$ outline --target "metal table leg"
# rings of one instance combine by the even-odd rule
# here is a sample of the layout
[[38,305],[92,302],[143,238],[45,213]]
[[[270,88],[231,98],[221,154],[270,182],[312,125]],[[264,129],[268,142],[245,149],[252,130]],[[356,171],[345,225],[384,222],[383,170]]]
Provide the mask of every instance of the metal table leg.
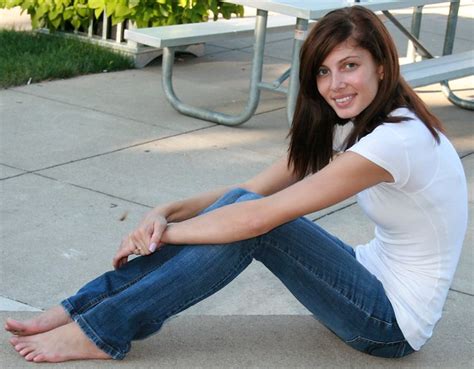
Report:
[[[459,8],[460,4],[459,0],[457,1],[451,2],[450,7],[445,35],[445,38],[443,50],[443,55],[451,54],[453,50]],[[449,81],[441,81],[441,87],[442,91],[451,103],[459,107],[470,110],[474,110],[474,100],[470,100],[461,98],[454,94],[451,89],[449,85]]]
[[242,124],[251,118],[255,112],[259,102],[260,94],[259,84],[262,80],[263,57],[266,33],[266,28],[268,12],[261,10],[257,10],[255,33],[254,53],[251,74],[249,90],[249,96],[246,107],[239,115],[231,115],[196,107],[182,102],[175,94],[172,83],[172,74],[175,48],[163,48],[162,74],[162,83],[166,98],[176,110],[183,114],[224,125],[235,126]]
[[385,10],[381,12],[392,22],[393,26],[394,25],[411,41],[415,48],[417,53],[419,53],[422,57],[429,58],[434,58],[434,57],[427,49],[418,39],[415,35],[411,34],[397,19],[392,15],[390,11]]
[[305,39],[308,26],[308,20],[300,18],[297,18],[297,22],[295,32],[292,55],[292,59],[288,91],[287,100],[287,117],[289,125],[291,126],[293,118],[298,93],[299,89],[299,76],[300,60],[299,56],[302,45]]
[[[420,33],[422,14],[423,6],[418,6],[414,8],[412,18],[411,29],[411,33],[415,38],[419,39]],[[416,49],[413,44],[413,43],[410,39],[408,42],[407,54],[407,58],[412,61],[410,62],[415,62],[416,60]]]

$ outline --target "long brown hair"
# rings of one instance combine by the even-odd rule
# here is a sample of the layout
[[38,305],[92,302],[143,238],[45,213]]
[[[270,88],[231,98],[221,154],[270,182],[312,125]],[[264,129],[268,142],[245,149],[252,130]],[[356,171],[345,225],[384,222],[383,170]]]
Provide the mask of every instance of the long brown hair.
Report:
[[373,131],[376,127],[385,122],[397,123],[408,119],[404,117],[388,116],[395,108],[407,107],[417,115],[439,143],[438,131],[443,132],[442,124],[428,109],[424,103],[401,76],[396,47],[389,33],[383,24],[373,12],[361,6],[353,6],[332,11],[325,16],[313,27],[301,49],[299,78],[300,86],[292,126],[290,130],[289,160],[288,164],[300,179],[307,174],[316,172],[329,163],[333,154],[333,139],[335,126],[347,123],[348,119],[341,119],[318,92],[316,81],[318,71],[323,62],[335,47],[349,39],[356,45],[369,51],[377,65],[382,65],[384,78],[380,81],[377,94],[369,106],[353,119],[354,126],[345,143],[345,149],[351,146],[359,139]]

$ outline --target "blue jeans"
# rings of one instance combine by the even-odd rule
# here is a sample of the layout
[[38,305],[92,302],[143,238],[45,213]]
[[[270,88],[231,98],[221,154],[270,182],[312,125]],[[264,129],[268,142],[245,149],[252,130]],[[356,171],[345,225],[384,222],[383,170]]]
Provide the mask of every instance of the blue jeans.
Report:
[[[102,350],[115,359],[122,359],[130,349],[130,341],[144,338],[158,331],[167,319],[211,295],[229,283],[237,276],[255,259],[263,263],[293,294],[323,324],[349,345],[360,351],[383,357],[401,357],[413,352],[399,328],[391,305],[380,282],[357,261],[353,249],[305,218],[299,218],[258,237],[225,245],[166,246],[149,256],[133,259],[118,270],[108,272],[87,284],[73,296],[63,301],[62,305],[90,339]],[[254,199],[261,196],[237,188],[227,193],[205,211],[209,211],[227,204]]]

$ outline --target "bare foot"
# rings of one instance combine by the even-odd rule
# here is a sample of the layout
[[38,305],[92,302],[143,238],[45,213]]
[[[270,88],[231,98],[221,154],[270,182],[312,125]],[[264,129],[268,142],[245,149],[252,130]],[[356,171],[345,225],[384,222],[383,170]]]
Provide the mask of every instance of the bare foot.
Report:
[[5,329],[13,334],[20,336],[24,336],[42,333],[72,322],[71,318],[65,310],[60,306],[56,306],[31,319],[22,322],[8,318],[5,325]]
[[16,336],[11,338],[10,342],[18,353],[24,357],[27,361],[40,362],[62,362],[71,360],[88,359],[111,359],[111,357],[101,350],[86,336],[75,321],[47,332],[29,336]]

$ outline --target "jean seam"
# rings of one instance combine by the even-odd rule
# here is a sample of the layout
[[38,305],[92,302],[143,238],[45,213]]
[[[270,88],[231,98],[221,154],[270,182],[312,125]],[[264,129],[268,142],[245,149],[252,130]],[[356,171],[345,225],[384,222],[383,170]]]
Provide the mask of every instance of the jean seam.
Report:
[[360,311],[364,313],[368,318],[381,323],[385,324],[389,326],[393,326],[394,322],[388,322],[374,317],[355,303],[341,291],[338,290],[327,281],[316,273],[314,271],[312,268],[301,262],[290,252],[284,250],[279,247],[278,243],[268,240],[267,242],[269,243],[277,250],[293,259],[294,263],[295,262],[318,279],[318,280],[322,282],[331,289],[335,291],[341,295],[345,300],[354,306]]
[[75,320],[75,318],[78,314],[75,310],[74,306],[72,304],[69,300],[70,299],[64,299],[60,304],[63,308],[68,314],[72,320]]
[[397,353],[396,351],[396,356],[399,357],[403,356],[405,350],[406,344],[406,343],[403,344],[398,347]]
[[[207,296],[211,295],[218,290],[221,285],[232,276],[236,273],[235,272],[242,264],[254,251],[259,246],[256,245],[244,255],[242,255],[240,259],[236,265],[231,272],[227,274],[220,280],[210,287],[206,292],[187,300],[187,301],[171,310],[166,314],[165,314],[163,318],[159,320],[150,320],[144,324],[162,324],[167,319],[172,316],[185,309],[189,306],[193,305],[195,301],[199,301],[203,298]],[[233,247],[230,245],[228,246],[214,246],[217,247]]]
[[370,343],[382,345],[394,345],[402,343],[405,343],[406,341],[405,339],[394,341],[388,341],[390,342],[383,341],[379,341],[373,340],[359,335],[354,338],[350,340],[346,341],[343,342],[348,343],[353,343],[359,340],[362,340],[367,342]]

